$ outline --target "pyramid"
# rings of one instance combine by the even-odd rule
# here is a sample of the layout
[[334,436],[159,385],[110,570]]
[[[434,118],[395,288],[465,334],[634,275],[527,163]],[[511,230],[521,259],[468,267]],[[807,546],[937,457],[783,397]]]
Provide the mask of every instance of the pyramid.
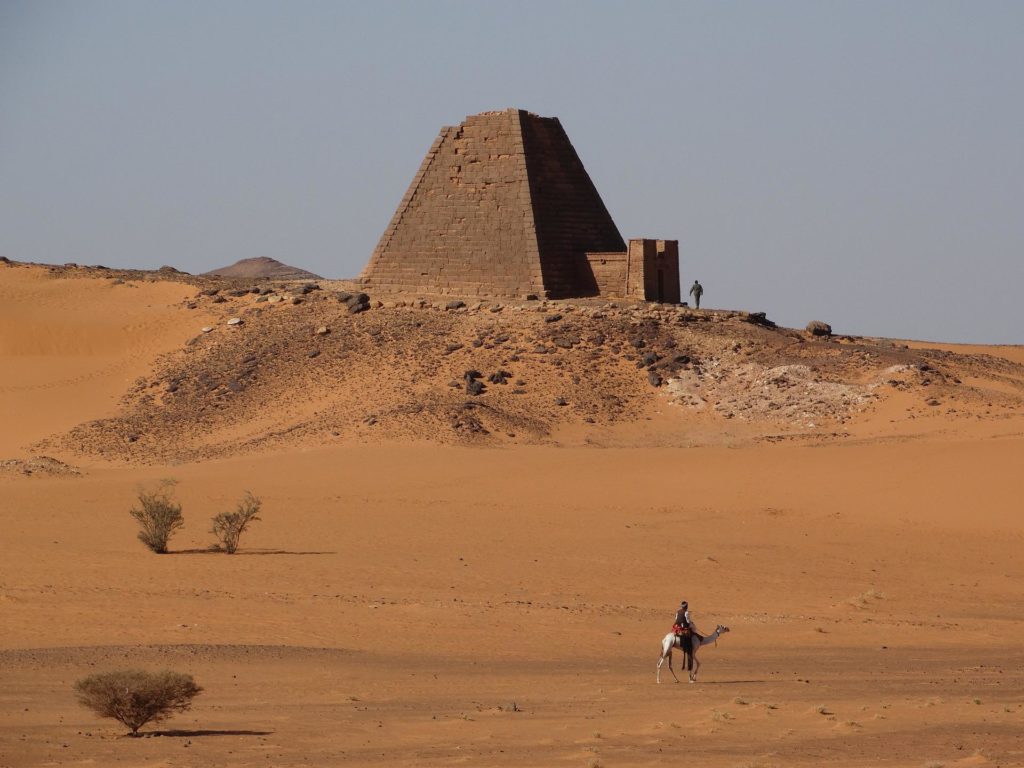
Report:
[[541,117],[517,108],[469,116],[459,127],[442,127],[360,277],[369,288],[394,291],[470,295],[571,297],[597,295],[600,291],[587,258],[587,252],[625,252],[627,247],[558,119]]

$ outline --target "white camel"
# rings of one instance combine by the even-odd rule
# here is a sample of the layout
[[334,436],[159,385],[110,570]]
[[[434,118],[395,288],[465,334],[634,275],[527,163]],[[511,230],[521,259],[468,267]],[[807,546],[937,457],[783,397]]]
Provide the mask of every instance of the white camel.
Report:
[[[693,643],[692,662],[693,668],[689,673],[689,682],[695,684],[700,665],[697,655],[699,648],[716,642],[721,635],[730,631],[729,627],[719,624],[713,633],[705,637],[698,634],[692,635]],[[673,649],[682,649],[681,642],[683,638],[671,632],[662,639],[662,651],[658,661],[656,679],[660,685],[660,674],[663,663],[668,659],[668,667],[676,682],[681,682],[672,667],[672,655]]]

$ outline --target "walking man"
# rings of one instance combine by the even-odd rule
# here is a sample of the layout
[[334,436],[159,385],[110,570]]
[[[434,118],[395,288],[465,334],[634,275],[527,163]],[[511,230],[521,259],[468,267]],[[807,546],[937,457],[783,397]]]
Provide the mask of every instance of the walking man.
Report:
[[695,280],[689,292],[690,295],[694,297],[695,308],[699,309],[701,297],[703,293],[703,288],[699,281]]

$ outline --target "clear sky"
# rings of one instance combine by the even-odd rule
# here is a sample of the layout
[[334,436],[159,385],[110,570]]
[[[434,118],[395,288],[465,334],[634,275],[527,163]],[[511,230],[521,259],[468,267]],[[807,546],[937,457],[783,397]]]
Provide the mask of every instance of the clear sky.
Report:
[[988,343],[1024,343],[1024,1],[840,2],[358,2],[183,0],[0,0],[0,254],[19,260],[150,268],[169,264],[193,273],[263,254],[332,277],[354,276],[362,268],[438,130],[478,111],[517,107],[560,119],[624,236],[679,239],[684,288],[699,277],[707,306],[760,310],[787,326],[824,319],[838,332]]

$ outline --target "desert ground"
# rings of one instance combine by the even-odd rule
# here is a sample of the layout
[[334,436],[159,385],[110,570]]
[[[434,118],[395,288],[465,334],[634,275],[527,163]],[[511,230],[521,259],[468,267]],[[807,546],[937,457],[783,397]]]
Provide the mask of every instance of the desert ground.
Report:
[[[442,301],[385,299],[353,311],[344,286],[272,286],[263,293],[176,275],[0,263],[0,766],[119,766],[478,765],[513,766],[1024,766],[1024,527],[1019,483],[1024,463],[1024,349],[843,337],[817,338],[740,313],[579,304],[449,306]],[[71,684],[85,674],[126,667],[187,671],[205,688],[190,710],[129,739],[123,727],[77,705]],[[698,683],[654,682],[659,645],[684,597],[700,630],[731,629],[702,652]],[[187,522],[163,556],[145,550],[128,513],[139,487],[173,476]],[[246,489],[263,499],[263,513],[233,556],[211,550],[210,517],[232,506]],[[464,370],[476,368],[488,386],[481,395],[466,394]],[[505,368],[508,384],[486,378]]]

